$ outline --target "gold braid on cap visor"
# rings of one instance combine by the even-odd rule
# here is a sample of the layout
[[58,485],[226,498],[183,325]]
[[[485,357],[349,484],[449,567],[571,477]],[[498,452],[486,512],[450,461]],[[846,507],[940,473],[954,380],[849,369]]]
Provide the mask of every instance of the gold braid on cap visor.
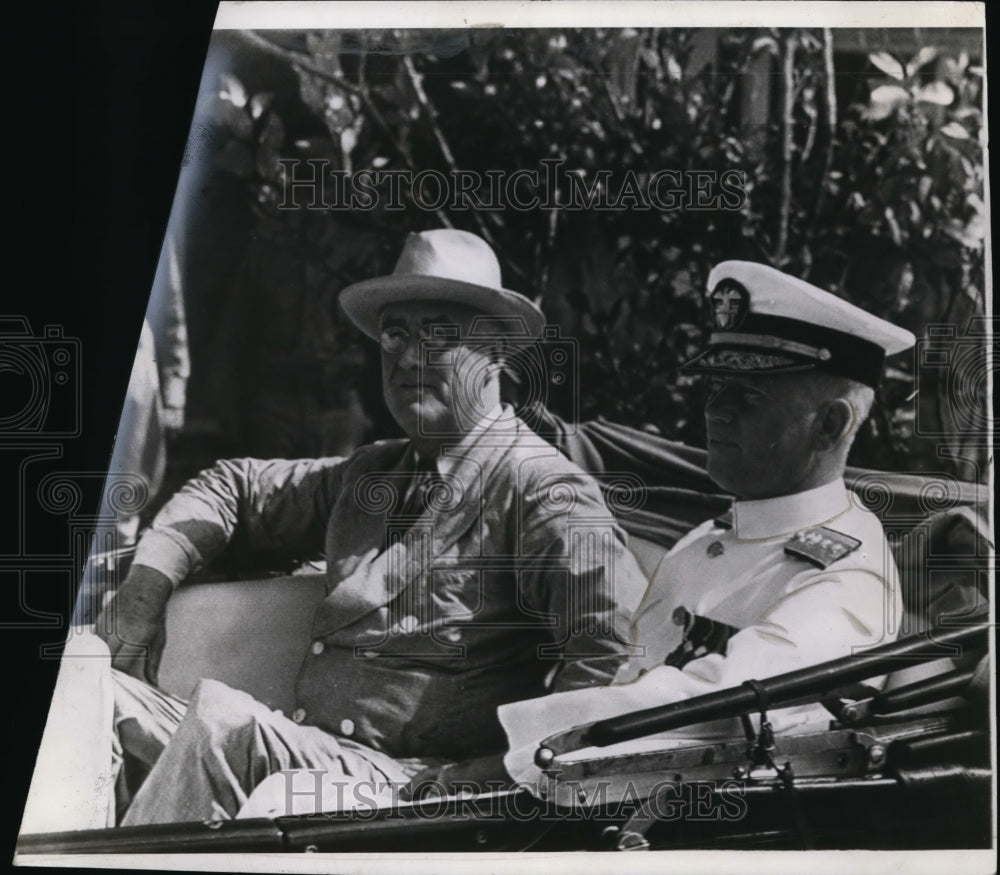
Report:
[[764,370],[789,367],[800,363],[788,357],[774,354],[743,350],[720,350],[709,352],[703,356],[697,364],[702,367],[733,370]]

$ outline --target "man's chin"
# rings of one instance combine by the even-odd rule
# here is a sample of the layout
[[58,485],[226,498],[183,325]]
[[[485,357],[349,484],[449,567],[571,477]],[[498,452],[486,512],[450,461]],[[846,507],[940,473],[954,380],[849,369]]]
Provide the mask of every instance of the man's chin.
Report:
[[462,432],[451,417],[442,418],[425,414],[417,418],[417,435],[434,440],[439,440],[452,437],[462,437]]
[[456,427],[452,416],[446,415],[434,408],[428,409],[428,404],[415,402],[409,404],[401,403],[394,404],[391,411],[398,424],[411,439],[426,438],[439,440],[443,437],[447,437],[456,433]]

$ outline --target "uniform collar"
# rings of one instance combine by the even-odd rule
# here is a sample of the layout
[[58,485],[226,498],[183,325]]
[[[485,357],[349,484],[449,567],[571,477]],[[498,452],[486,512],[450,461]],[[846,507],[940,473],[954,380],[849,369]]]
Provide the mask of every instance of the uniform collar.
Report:
[[731,509],[735,536],[741,540],[755,540],[790,535],[802,529],[826,524],[850,509],[850,498],[843,481],[839,479],[825,485],[791,495],[753,501],[736,501]]
[[[513,420],[513,410],[498,403],[493,409],[484,416],[459,440],[455,443],[448,443],[443,445],[441,451],[433,461],[438,474],[444,477],[451,473],[460,458],[466,455],[468,450],[475,445],[479,438],[493,427],[500,420],[509,417]],[[413,454],[418,468],[422,460],[419,454],[414,450]]]

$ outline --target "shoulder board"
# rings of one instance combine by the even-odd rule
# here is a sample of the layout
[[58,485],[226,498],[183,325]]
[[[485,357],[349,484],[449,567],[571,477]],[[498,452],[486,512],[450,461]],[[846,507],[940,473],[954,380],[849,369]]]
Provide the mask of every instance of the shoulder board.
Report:
[[840,532],[824,527],[816,527],[797,532],[785,545],[784,552],[789,555],[804,559],[823,569],[853,552],[863,544],[860,540]]
[[718,527],[726,529],[732,529],[734,524],[734,515],[731,508],[720,516],[714,519],[713,523]]

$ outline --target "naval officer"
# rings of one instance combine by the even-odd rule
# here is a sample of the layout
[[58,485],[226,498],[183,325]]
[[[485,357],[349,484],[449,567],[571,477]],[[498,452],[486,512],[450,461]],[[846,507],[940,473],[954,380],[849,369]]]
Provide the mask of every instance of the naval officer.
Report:
[[[541,776],[533,761],[539,742],[555,732],[600,719],[665,704],[840,657],[892,639],[902,610],[897,571],[880,523],[844,485],[843,474],[851,442],[869,412],[886,357],[913,346],[913,335],[797,278],[757,263],[727,260],[710,272],[708,300],[714,322],[707,348],[685,367],[706,377],[711,387],[705,407],[709,476],[736,499],[728,513],[696,527],[663,558],[632,621],[633,643],[642,652],[621,666],[611,686],[601,689],[561,693],[501,706],[498,712],[510,744],[504,762],[508,775],[532,785]],[[822,708],[806,706],[774,712],[775,729],[787,729],[830,718]],[[707,734],[740,735],[736,721],[717,721],[701,728]],[[443,783],[465,779],[462,767],[449,765],[432,777]],[[414,780],[414,790],[430,778],[431,772]]]
[[[543,314],[530,300],[501,286],[499,264],[488,244],[466,231],[438,230],[410,235],[393,274],[349,286],[339,297],[346,314],[381,347],[383,391],[388,408],[408,437],[364,446],[346,458],[299,460],[226,460],[198,476],[165,505],[138,546],[132,570],[98,626],[111,648],[116,669],[116,723],[124,746],[152,768],[124,817],[127,824],[234,817],[266,777],[290,769],[320,770],[332,784],[366,781],[365,804],[383,787],[402,783],[426,765],[502,752],[504,737],[495,713],[499,703],[609,682],[628,647],[628,619],[646,584],[594,480],[530,430],[499,397],[508,325],[520,339],[542,335]],[[153,643],[169,594],[184,578],[220,553],[238,530],[257,546],[280,546],[306,555],[323,548],[327,564],[327,594],[316,612],[295,691],[296,708],[286,716],[217,681],[202,680],[188,704],[169,697],[137,678],[151,679],[144,647]]]

